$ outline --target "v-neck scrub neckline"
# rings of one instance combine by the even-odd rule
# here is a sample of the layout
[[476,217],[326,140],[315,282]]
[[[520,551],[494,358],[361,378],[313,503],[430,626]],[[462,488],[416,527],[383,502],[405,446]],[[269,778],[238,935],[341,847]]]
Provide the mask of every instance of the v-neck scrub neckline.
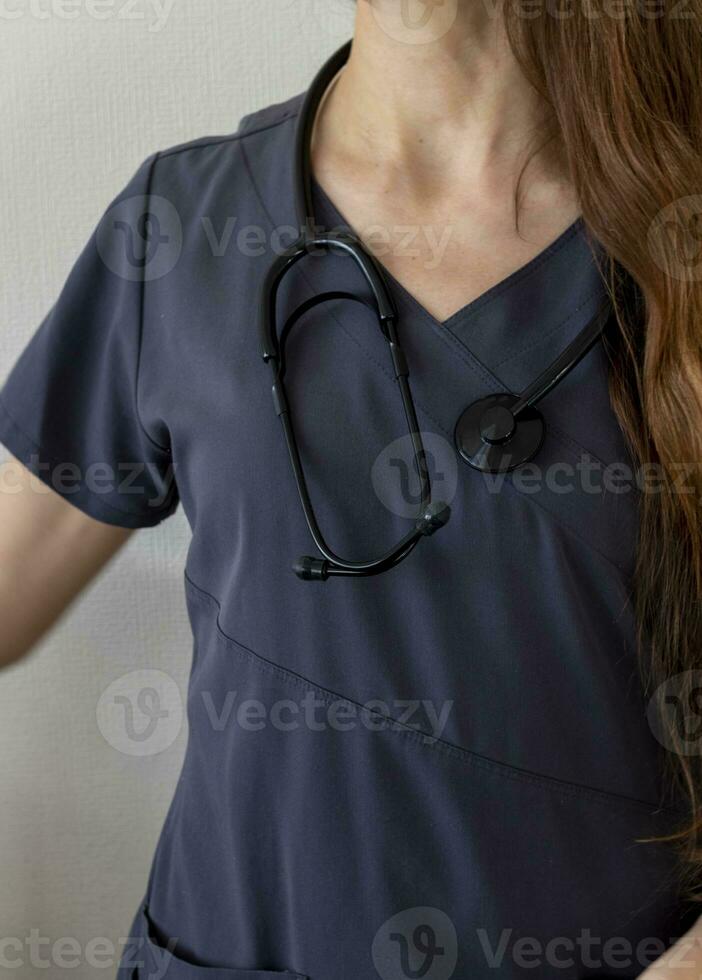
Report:
[[[299,97],[250,114],[233,135],[200,139],[150,156],[112,204],[78,259],[56,303],[21,355],[0,392],[0,439],[15,456],[68,501],[101,522],[132,528],[153,527],[181,508],[193,532],[184,571],[184,595],[194,642],[187,696],[188,748],[119,969],[119,980],[145,980],[166,959],[169,980],[403,980],[425,969],[428,980],[523,980],[525,943],[543,980],[638,976],[642,946],[663,948],[687,928],[672,849],[638,842],[676,830],[680,814],[663,793],[662,757],[639,678],[632,591],[639,517],[636,489],[620,472],[634,465],[609,400],[607,356],[600,344],[542,401],[546,437],[535,461],[504,478],[491,479],[461,463],[453,444],[454,424],[468,404],[493,392],[523,390],[585,326],[601,303],[605,285],[580,218],[537,256],[441,324],[394,281],[402,339],[435,492],[451,505],[451,522],[389,573],[367,579],[301,582],[290,567],[312,548],[257,340],[261,284],[296,220],[292,162]],[[386,342],[367,308],[339,299],[309,311],[289,340],[286,382],[310,494],[329,544],[351,558],[376,554],[408,532],[418,504],[410,443]],[[368,289],[339,254],[299,262],[279,292],[281,316],[320,292]],[[162,242],[140,260],[134,249],[146,212],[159,219]],[[221,217],[234,232],[211,243]],[[317,188],[321,218],[335,216]],[[571,964],[553,961],[554,943]]]
[[[442,320],[430,312],[427,308],[414,294],[411,289],[400,281],[376,255],[376,260],[381,267],[394,292],[402,295],[407,302],[415,307],[418,313],[438,326],[449,328],[454,324],[475,314],[479,309],[502,291],[514,287],[522,278],[530,275],[555,252],[574,236],[582,232],[586,228],[581,214],[550,242],[531,258],[475,297],[465,303],[448,317]],[[320,223],[328,230],[342,228],[351,232],[357,237],[361,237],[353,224],[346,218],[316,177],[312,176],[313,192],[320,205],[318,212],[319,218],[327,218]]]

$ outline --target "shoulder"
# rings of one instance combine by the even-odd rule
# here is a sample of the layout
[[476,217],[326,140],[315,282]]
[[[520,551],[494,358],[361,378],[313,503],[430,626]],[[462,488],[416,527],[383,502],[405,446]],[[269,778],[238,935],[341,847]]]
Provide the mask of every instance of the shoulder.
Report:
[[193,140],[157,150],[140,167],[142,180],[148,185],[149,193],[198,207],[197,202],[210,204],[216,200],[249,190],[252,174],[262,178],[265,173],[274,168],[274,161],[288,158],[292,151],[295,124],[304,96],[300,94],[280,103],[273,104],[245,115],[234,132],[222,135],[203,136]]
[[149,159],[161,162],[169,161],[190,163],[196,165],[199,159],[221,154],[225,155],[238,144],[264,142],[266,138],[275,139],[277,130],[284,124],[297,118],[305,94],[299,94],[283,102],[273,104],[245,115],[241,120],[236,130],[229,134],[205,136],[159,150]]

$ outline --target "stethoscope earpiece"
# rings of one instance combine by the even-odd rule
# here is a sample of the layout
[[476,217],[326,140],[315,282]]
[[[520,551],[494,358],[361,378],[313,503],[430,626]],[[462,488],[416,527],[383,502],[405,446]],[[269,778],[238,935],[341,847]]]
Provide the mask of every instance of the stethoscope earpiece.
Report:
[[520,396],[509,393],[500,393],[488,396],[471,404],[458,419],[454,434],[456,447],[462,459],[472,467],[482,472],[497,474],[512,471],[535,457],[542,446],[545,429],[542,415],[535,407],[527,406],[515,417],[512,410],[520,400]]

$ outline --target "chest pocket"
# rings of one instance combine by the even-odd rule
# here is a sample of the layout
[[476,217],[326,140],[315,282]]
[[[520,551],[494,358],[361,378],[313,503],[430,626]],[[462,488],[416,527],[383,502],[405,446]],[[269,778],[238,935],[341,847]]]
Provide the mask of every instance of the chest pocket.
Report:
[[157,940],[145,905],[139,915],[139,928],[142,939],[138,950],[133,951],[133,964],[120,972],[120,978],[124,972],[124,980],[152,980],[157,977],[167,980],[309,980],[297,972],[231,968],[226,967],[198,965],[175,954],[176,943],[172,941],[163,945],[161,940]]

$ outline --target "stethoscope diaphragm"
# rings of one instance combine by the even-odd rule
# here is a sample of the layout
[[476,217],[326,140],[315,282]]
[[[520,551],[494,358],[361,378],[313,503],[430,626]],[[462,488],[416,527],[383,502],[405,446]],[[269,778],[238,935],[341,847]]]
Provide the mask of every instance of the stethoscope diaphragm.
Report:
[[509,472],[534,458],[540,450],[544,438],[545,428],[542,414],[534,406],[527,406],[515,417],[511,409],[520,401],[520,396],[510,393],[498,393],[486,397],[469,405],[459,418],[455,427],[454,437],[457,450],[464,461],[479,471],[493,474]]

